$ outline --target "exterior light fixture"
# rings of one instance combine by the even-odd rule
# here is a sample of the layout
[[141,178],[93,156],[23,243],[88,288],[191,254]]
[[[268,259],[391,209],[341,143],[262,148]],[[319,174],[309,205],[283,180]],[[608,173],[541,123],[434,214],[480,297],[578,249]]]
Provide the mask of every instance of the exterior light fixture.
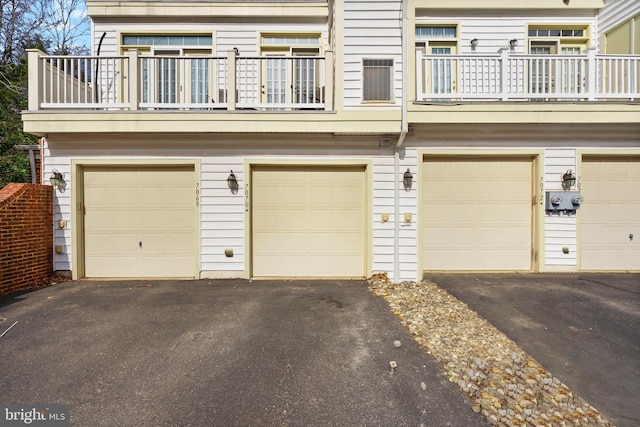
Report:
[[240,55],[239,54],[239,49],[236,47],[233,48],[234,51],[236,56]]
[[565,190],[569,190],[575,185],[576,181],[576,177],[574,173],[573,173],[571,169],[568,169],[562,176],[562,188]]
[[518,43],[517,39],[512,39],[509,41],[509,45],[512,50],[516,47]]
[[236,177],[232,170],[227,178],[227,184],[232,193],[232,194],[236,194],[238,191],[239,185]]
[[474,49],[477,47],[478,43],[478,39],[476,38],[475,38],[470,41],[470,44],[473,50]]
[[413,176],[411,173],[409,167],[406,172],[403,175],[403,184],[405,191],[407,191],[411,190],[413,180]]
[[57,188],[60,192],[64,192],[66,188],[66,181],[65,181],[63,173],[59,172],[58,170],[54,169],[50,178],[50,182],[53,187]]

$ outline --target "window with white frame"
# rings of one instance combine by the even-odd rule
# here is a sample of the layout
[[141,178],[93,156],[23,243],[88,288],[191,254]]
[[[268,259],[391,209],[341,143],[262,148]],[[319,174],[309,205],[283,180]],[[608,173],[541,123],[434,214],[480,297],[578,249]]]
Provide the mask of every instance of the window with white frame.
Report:
[[458,54],[458,29],[457,25],[425,24],[416,26],[415,31],[416,48],[420,50],[423,55],[437,55],[443,57],[437,58],[430,57],[423,62],[422,73],[423,84],[431,93],[438,94],[451,94],[455,92],[456,81],[455,64],[454,60],[446,56]]
[[155,104],[173,104],[178,103],[205,104],[215,99],[216,92],[213,82],[215,78],[211,75],[216,67],[210,64],[212,60],[206,57],[212,54],[212,34],[124,34],[121,39],[123,52],[132,49],[136,49],[140,51],[143,57],[141,61],[141,71],[142,103]]
[[[538,25],[529,25],[528,30],[529,53],[536,56],[530,59],[529,82],[529,89],[532,93],[541,94],[555,93],[566,94],[582,93],[583,89],[582,79],[586,72],[584,62],[579,58],[572,58],[568,57],[579,55],[585,51],[589,42],[589,26],[557,25],[550,26]],[[563,58],[543,57],[547,55],[562,55]]]
[[393,73],[394,63],[393,59],[363,59],[363,102],[394,102],[393,89]]
[[264,76],[262,84],[264,88],[263,101],[269,104],[311,104],[323,101],[321,93],[322,89],[320,79],[323,61],[320,55],[321,36],[317,34],[261,34],[261,54],[268,57],[262,67]]

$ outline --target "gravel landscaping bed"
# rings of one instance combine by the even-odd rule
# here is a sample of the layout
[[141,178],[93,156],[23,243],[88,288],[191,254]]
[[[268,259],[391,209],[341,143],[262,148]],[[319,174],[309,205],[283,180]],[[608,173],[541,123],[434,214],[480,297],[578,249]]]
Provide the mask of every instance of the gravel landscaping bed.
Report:
[[387,301],[391,309],[418,343],[436,360],[449,380],[456,385],[472,401],[473,409],[494,425],[515,426],[613,426],[598,411],[572,392],[568,387],[548,372],[507,337],[463,303],[433,283],[426,281],[395,284],[388,281],[385,274],[378,274],[368,281],[370,290]]

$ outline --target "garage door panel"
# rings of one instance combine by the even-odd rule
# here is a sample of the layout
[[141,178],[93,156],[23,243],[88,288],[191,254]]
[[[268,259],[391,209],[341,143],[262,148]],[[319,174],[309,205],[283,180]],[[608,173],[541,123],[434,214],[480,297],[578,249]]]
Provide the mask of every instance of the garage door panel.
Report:
[[630,239],[629,234],[636,236],[640,233],[640,157],[603,157],[585,156],[581,166],[581,189],[584,200],[580,210],[580,228],[581,270],[620,271],[640,271],[640,245],[637,238]]
[[301,205],[307,206],[311,209],[320,209],[329,210],[325,207],[332,206],[335,202],[335,196],[333,193],[333,187],[315,187],[316,190],[313,195],[307,194],[308,196],[312,196],[308,200],[302,201]]
[[197,212],[193,198],[194,172],[192,167],[87,167],[84,172],[84,190],[83,199],[86,213],[84,219],[84,268],[86,277],[195,277],[197,257]]
[[252,256],[253,276],[302,277],[364,277],[366,199],[364,169],[348,167],[306,167],[256,167],[252,172],[252,235],[253,245]]
[[173,223],[176,223],[175,218],[169,218],[166,211],[157,211],[159,210],[150,211],[144,210],[143,213],[144,219],[139,226],[140,230],[145,231],[152,230],[173,229]]
[[365,242],[362,234],[357,232],[347,232],[343,231],[333,235],[332,238],[334,242],[337,241],[340,248],[340,250],[343,254],[354,253],[362,254],[362,250],[364,246]]
[[424,159],[423,171],[421,216],[422,220],[423,265],[426,270],[531,270],[532,222],[532,160],[522,158],[433,158]]
[[337,222],[335,217],[335,213],[327,211],[309,211],[306,220],[310,226],[311,230],[335,230],[337,226]]
[[[254,231],[252,248],[254,253],[259,254],[263,257],[272,256],[269,251],[276,245],[283,248],[282,250],[286,250],[283,246],[283,240],[280,233],[266,233],[268,232],[256,233]],[[255,259],[254,262],[255,265]]]
[[[336,229],[342,233],[345,233],[358,228],[362,226],[363,220],[361,210],[356,212],[348,212],[340,217],[335,219],[334,224]],[[359,237],[358,241],[363,239],[362,233],[358,232],[357,235]]]

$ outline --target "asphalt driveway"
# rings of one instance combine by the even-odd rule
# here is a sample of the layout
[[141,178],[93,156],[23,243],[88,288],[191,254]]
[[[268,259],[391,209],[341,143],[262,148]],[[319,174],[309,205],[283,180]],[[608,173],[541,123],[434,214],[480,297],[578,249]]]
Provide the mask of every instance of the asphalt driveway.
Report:
[[640,274],[595,274],[427,274],[425,278],[434,282],[464,302],[512,339],[526,352],[588,402],[600,411],[619,427],[636,427],[640,425],[640,407],[637,400],[640,395]]
[[[79,281],[0,299],[0,333],[18,321],[0,340],[0,368],[2,372],[0,403],[40,404],[69,403],[72,425],[111,426],[151,425],[300,426],[327,425],[370,426],[487,426],[467,400],[440,372],[432,358],[418,347],[382,300],[369,293],[366,282],[313,281],[202,281]],[[398,349],[394,346],[395,339],[403,343]]]

